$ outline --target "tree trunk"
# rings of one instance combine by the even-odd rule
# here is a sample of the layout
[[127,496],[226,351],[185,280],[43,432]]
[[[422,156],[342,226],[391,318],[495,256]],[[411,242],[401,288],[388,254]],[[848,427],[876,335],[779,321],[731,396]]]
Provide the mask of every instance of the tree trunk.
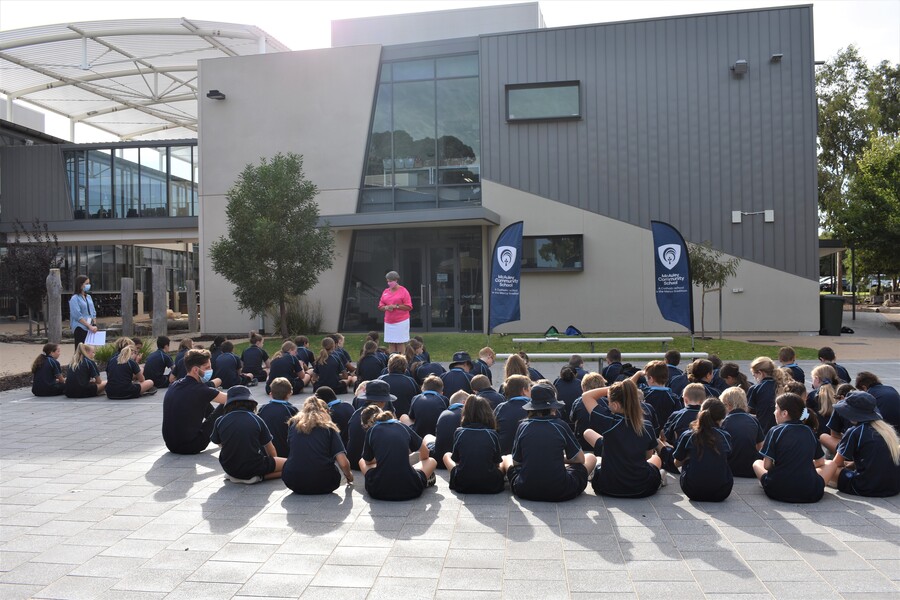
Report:
[[708,290],[704,289],[701,294],[701,339],[705,339],[705,297]]
[[32,311],[31,306],[27,306],[28,314],[28,335],[31,336],[33,335],[33,315]]
[[286,303],[284,298],[282,297],[279,302],[280,314],[280,326],[282,338],[286,339],[288,336],[286,317]]

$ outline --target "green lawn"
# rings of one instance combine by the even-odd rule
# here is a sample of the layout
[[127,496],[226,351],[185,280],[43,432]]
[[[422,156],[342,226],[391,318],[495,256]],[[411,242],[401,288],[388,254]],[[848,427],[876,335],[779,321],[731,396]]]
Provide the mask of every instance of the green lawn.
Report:
[[[542,337],[542,333],[487,336],[473,333],[431,333],[423,336],[427,349],[435,362],[447,362],[455,352],[462,350],[467,351],[475,358],[479,349],[488,345],[498,353],[509,353],[521,350],[532,352],[586,353],[590,351],[589,344],[558,343],[526,344],[513,344],[512,337]],[[724,360],[751,360],[759,356],[768,356],[776,360],[779,347],[724,339],[700,340],[695,338],[695,351],[714,353]],[[616,345],[623,352],[661,352],[661,344],[640,342]],[[345,346],[353,358],[357,359],[366,334],[354,334],[345,334]],[[674,336],[674,342],[667,347],[684,352],[691,351],[690,336]],[[816,360],[817,349],[794,347],[799,360]],[[273,337],[264,342],[265,349],[271,355],[280,348],[281,338]],[[323,335],[310,336],[310,347],[314,353],[318,353]],[[608,334],[586,333],[585,337],[635,337],[628,334]],[[239,356],[248,343],[236,344],[235,351]],[[605,352],[610,348],[595,343],[595,352]]]

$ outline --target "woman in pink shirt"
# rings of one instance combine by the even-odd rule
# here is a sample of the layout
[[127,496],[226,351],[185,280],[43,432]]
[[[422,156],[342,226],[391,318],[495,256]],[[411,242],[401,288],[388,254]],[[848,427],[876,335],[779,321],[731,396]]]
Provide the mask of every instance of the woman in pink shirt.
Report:
[[411,297],[407,289],[399,284],[399,274],[395,271],[391,271],[386,274],[387,288],[382,294],[379,304],[379,310],[385,313],[385,319],[384,342],[389,343],[389,352],[394,353],[403,353],[406,345],[410,338],[409,333],[409,326],[410,320],[409,313],[412,309]]

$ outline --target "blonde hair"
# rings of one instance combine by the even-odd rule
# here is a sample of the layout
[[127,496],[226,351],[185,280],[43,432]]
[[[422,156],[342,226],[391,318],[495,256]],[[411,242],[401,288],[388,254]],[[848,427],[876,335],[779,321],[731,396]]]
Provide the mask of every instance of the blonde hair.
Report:
[[883,420],[880,419],[869,423],[878,435],[879,434],[887,446],[893,463],[896,465],[900,464],[900,439],[892,426]]
[[750,364],[751,373],[760,372],[766,377],[770,377],[774,379],[776,386],[775,396],[784,394],[785,376],[781,370],[776,368],[773,361],[767,357],[758,357]]
[[742,388],[736,386],[727,388],[720,396],[720,398],[726,406],[730,412],[734,410],[742,410],[746,412],[748,409],[746,394]]
[[[825,364],[821,364],[814,368],[811,373],[813,377],[816,377],[823,382],[818,389],[817,394],[819,405],[818,413],[824,417],[829,417],[832,413],[834,404],[836,403],[836,393],[838,377],[836,370],[831,365]],[[824,383],[826,379],[829,383]]]
[[607,382],[600,373],[590,372],[581,379],[581,387],[582,391],[586,391],[600,388],[605,386]]
[[123,350],[127,346],[133,345],[134,343],[132,339],[127,337],[118,337],[114,344],[115,349],[119,351]]
[[297,345],[293,342],[289,340],[285,340],[281,346],[280,350],[273,355],[272,359],[274,360],[279,358],[297,349]]
[[118,355],[117,362],[119,364],[124,364],[131,360],[134,355],[136,350],[133,345],[127,345],[121,349]]
[[315,396],[310,396],[305,401],[299,412],[289,419],[288,425],[295,427],[297,431],[307,435],[314,429],[318,427],[339,431],[338,427],[332,420],[326,403],[322,400]]
[[685,404],[700,405],[707,397],[706,387],[700,383],[690,383],[683,389],[683,397]]
[[70,369],[76,369],[83,359],[88,358],[87,353],[94,351],[94,346],[87,344],[83,343],[79,343],[76,348],[70,365]]
[[635,383],[629,379],[625,379],[612,385],[609,391],[609,403],[616,402],[622,407],[623,414],[627,423],[634,431],[638,435],[642,435],[644,424],[644,415],[641,403],[641,394]]

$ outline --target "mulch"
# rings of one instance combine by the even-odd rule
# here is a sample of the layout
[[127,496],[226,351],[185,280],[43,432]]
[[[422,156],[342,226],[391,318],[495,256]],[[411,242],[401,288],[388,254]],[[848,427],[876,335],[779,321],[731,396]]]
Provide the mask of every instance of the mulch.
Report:
[[32,381],[32,373],[21,373],[23,374],[0,376],[0,391],[6,391],[25,387],[26,388],[30,388]]

